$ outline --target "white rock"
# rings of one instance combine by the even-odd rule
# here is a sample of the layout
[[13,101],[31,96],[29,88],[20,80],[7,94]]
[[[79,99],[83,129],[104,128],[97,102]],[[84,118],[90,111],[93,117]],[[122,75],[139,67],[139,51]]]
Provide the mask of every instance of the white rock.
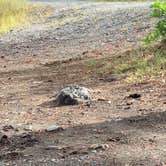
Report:
[[57,125],[51,125],[53,126],[49,126],[46,130],[48,132],[57,132],[65,130],[61,127]]
[[62,105],[73,105],[86,102],[91,100],[90,90],[84,87],[78,86],[79,85],[75,85],[73,86],[69,86],[61,90],[59,94],[57,96],[55,101],[57,105],[61,106]]

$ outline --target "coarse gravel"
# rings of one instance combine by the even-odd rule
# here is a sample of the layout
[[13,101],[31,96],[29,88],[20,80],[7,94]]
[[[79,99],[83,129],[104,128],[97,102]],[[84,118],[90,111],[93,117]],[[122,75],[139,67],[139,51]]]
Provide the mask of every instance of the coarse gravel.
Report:
[[35,3],[40,3],[44,5],[50,5],[55,8],[55,12],[48,18],[44,21],[18,30],[14,30],[0,36],[0,56],[51,56],[57,59],[66,59],[79,56],[86,51],[98,49],[99,50],[108,47],[119,47],[124,48],[135,45],[139,44],[143,37],[149,29],[154,24],[153,20],[149,19],[150,9],[149,10],[150,2],[98,2],[76,1],[72,0],[68,1],[38,1]]

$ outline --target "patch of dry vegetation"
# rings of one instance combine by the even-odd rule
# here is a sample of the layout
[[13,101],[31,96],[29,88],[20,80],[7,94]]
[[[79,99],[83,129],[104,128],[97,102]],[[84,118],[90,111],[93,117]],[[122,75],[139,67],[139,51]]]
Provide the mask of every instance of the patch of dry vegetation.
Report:
[[102,75],[113,74],[125,74],[129,77],[127,77],[127,81],[134,82],[147,80],[151,80],[164,78],[166,74],[166,50],[165,48],[161,48],[162,46],[157,45],[155,46],[150,46],[142,48],[143,47],[132,50],[127,51],[123,53],[121,53],[113,57],[108,57],[100,59],[91,60],[87,63],[89,68],[98,74]]
[[26,0],[0,0],[0,33],[3,33],[9,31],[13,29],[20,28],[18,27],[29,25],[34,19],[36,22],[36,18],[40,18],[42,16],[47,16],[49,12],[50,11],[45,8],[46,7],[36,6],[33,4],[32,4]]

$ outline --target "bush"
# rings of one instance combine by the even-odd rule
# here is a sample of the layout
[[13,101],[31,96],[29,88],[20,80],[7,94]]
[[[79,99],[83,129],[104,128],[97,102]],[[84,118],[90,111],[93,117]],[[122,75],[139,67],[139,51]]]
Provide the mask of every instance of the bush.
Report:
[[159,20],[156,25],[154,30],[148,34],[147,38],[145,40],[146,43],[149,43],[153,41],[161,39],[165,39],[166,35],[166,2],[162,2],[158,0],[159,1],[157,1],[150,7],[154,10],[153,11],[151,15],[151,17],[155,18],[159,18]]

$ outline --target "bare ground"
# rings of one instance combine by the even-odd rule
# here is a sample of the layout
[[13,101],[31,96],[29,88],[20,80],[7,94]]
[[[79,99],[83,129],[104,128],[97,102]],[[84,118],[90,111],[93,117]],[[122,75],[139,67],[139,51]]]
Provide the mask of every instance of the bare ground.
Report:
[[[87,16],[75,23],[69,22],[52,29],[46,30],[38,27],[44,26],[33,25],[33,31],[36,36],[29,34],[31,30],[27,29],[8,33],[1,37],[1,41],[0,52],[1,56],[0,63],[0,110],[0,165],[73,165],[134,165],[163,166],[166,162],[166,108],[165,110],[166,98],[165,94],[166,88],[165,83],[160,80],[131,84],[125,82],[124,80],[112,82],[104,82],[100,80],[100,76],[91,71],[87,66],[88,61],[95,57],[99,58],[103,56],[112,56],[113,52],[125,49],[139,43],[140,36],[147,30],[152,23],[146,15],[149,11],[144,3],[128,10],[128,7],[113,11],[112,7],[105,8],[100,4],[98,16],[103,17],[93,24],[93,19],[89,16],[90,25],[85,26]],[[63,87],[70,84],[76,84],[83,85],[91,89],[92,94],[94,101],[90,102],[92,103],[73,106],[55,107],[53,101],[53,95]],[[57,124],[65,129],[56,133],[49,133],[45,131],[46,127]],[[138,98],[128,97],[132,94],[140,94]],[[101,10],[108,14],[100,15]],[[60,14],[65,14],[69,10],[65,10]],[[91,4],[96,9],[97,4]],[[106,38],[103,34],[109,32]],[[56,16],[52,16],[51,21]]]

